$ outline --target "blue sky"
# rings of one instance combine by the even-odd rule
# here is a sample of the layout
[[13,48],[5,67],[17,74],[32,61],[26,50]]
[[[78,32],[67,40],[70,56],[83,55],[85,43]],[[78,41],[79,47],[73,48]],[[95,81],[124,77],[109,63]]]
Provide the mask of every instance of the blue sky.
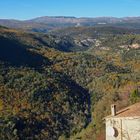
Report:
[[136,16],[140,16],[140,0],[0,0],[0,18],[8,19],[6,18],[15,19],[22,19],[20,20],[26,19],[30,19],[35,17],[46,16],[66,16],[85,17],[93,17],[110,16],[117,17]]

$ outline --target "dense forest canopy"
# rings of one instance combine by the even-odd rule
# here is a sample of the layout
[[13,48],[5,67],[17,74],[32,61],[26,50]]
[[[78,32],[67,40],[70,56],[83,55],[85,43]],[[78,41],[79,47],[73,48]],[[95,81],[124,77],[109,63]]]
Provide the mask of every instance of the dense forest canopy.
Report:
[[139,30],[119,27],[98,27],[94,28],[90,27],[73,27],[54,31],[48,34],[28,32],[21,30],[12,29],[0,26],[0,140],[7,140],[67,140],[69,139],[74,140],[79,139],[84,140],[103,139],[104,135],[104,127],[103,118],[110,113],[110,105],[113,103],[117,104],[118,109],[129,105],[136,102],[140,101],[140,34]]

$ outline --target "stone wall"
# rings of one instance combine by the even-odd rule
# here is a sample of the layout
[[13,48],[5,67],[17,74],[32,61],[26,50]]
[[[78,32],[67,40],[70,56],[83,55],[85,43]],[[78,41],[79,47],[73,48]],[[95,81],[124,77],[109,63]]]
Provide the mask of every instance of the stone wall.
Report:
[[106,140],[140,140],[140,117],[123,117],[119,118],[115,117],[110,117],[112,118],[106,118]]

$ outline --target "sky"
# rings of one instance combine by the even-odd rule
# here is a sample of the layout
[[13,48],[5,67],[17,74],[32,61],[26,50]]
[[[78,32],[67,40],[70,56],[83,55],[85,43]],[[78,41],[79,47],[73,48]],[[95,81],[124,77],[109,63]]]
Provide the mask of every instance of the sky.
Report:
[[140,0],[0,0],[0,19],[14,19],[25,20],[43,16],[65,16],[84,17],[108,17],[106,16],[113,17],[125,17],[140,16]]

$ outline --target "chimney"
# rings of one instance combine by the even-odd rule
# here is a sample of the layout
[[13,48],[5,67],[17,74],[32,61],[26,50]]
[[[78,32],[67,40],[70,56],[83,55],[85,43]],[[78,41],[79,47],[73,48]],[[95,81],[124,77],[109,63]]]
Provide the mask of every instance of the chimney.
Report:
[[114,116],[116,115],[116,106],[117,105],[113,104],[111,106],[111,115]]

